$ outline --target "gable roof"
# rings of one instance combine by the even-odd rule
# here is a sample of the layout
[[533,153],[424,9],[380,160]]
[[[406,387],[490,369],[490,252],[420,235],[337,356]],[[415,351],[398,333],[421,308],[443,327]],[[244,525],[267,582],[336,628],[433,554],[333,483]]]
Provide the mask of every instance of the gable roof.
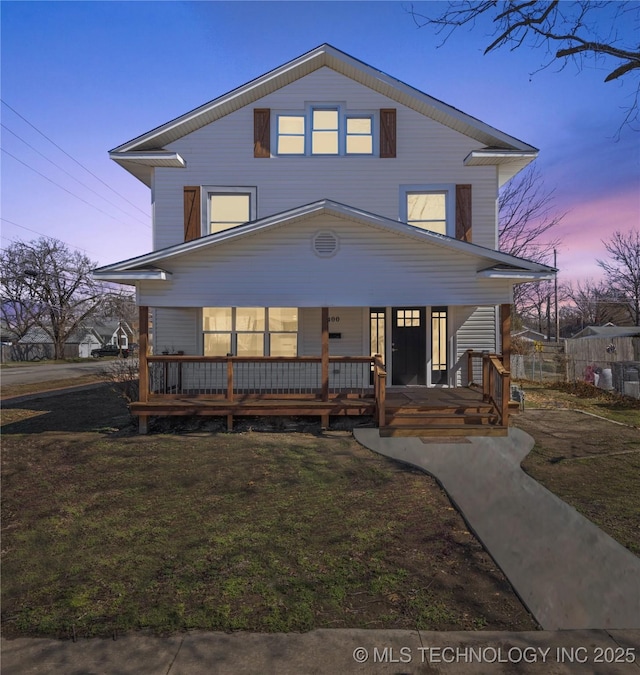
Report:
[[484,163],[509,165],[509,174],[513,175],[535,158],[538,152],[536,148],[485,123],[327,44],[318,47],[199,107],[111,150],[109,156],[144,182],[151,166],[184,166],[184,160],[176,153],[163,150],[164,146],[233,112],[323,67],[328,67],[381,94],[469,137],[473,138],[485,146],[470,154],[465,163],[475,165]]
[[552,278],[556,271],[554,268],[440,234],[409,225],[330,200],[325,199],[274,215],[152,252],[147,254],[98,268],[92,273],[96,279],[115,281],[166,280],[171,274],[158,266],[174,257],[204,248],[216,246],[225,242],[236,240],[276,227],[318,215],[332,215],[362,223],[423,242],[468,254],[486,261],[486,267],[478,272],[479,276],[493,278],[507,278],[519,281],[526,281]]

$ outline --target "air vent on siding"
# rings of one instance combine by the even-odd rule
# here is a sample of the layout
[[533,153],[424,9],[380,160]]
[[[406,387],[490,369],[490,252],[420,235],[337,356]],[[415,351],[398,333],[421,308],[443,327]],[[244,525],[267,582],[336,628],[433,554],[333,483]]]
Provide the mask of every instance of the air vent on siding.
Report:
[[337,252],[339,247],[339,241],[336,235],[332,231],[325,230],[316,233],[313,238],[312,249],[317,256],[326,258],[334,256]]

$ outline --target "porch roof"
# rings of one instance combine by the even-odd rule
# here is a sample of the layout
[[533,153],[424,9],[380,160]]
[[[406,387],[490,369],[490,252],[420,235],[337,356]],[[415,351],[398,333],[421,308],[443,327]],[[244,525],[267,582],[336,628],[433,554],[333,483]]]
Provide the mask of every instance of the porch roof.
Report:
[[508,279],[518,282],[553,278],[557,270],[546,265],[513,256],[478,245],[416,227],[327,199],[319,201],[209,235],[162,249],[140,256],[97,268],[93,274],[96,279],[132,284],[138,281],[167,281],[172,273],[159,266],[178,256],[193,253],[234,241],[238,241],[267,230],[314,217],[325,215],[350,220],[392,233],[397,236],[436,246],[446,250],[462,253],[478,260],[478,277]]

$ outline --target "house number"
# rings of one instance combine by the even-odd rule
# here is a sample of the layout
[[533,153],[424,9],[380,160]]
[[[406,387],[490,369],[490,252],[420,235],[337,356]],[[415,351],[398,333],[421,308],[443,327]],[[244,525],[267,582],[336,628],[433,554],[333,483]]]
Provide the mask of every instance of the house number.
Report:
[[329,316],[329,321],[335,323],[340,322],[340,317],[338,316],[331,316],[330,318]]

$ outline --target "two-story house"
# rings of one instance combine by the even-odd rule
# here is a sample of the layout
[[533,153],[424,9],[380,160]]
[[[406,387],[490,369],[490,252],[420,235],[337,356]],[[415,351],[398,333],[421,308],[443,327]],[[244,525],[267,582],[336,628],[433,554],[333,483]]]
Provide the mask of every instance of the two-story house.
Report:
[[[153,208],[153,251],[94,271],[96,278],[134,285],[140,312],[140,402],[131,406],[144,432],[148,415],[189,414],[226,415],[231,426],[234,414],[318,414],[326,425],[331,414],[375,414],[385,433],[438,433],[505,432],[508,411],[510,308],[514,284],[552,278],[554,269],[498,252],[497,201],[499,187],[532,161],[538,150],[330,46],[325,44],[266,74],[111,151],[109,156],[150,188]],[[150,310],[153,318],[154,345],[146,345]],[[465,387],[473,380],[482,387],[478,392]],[[442,414],[428,419],[430,407]]]

